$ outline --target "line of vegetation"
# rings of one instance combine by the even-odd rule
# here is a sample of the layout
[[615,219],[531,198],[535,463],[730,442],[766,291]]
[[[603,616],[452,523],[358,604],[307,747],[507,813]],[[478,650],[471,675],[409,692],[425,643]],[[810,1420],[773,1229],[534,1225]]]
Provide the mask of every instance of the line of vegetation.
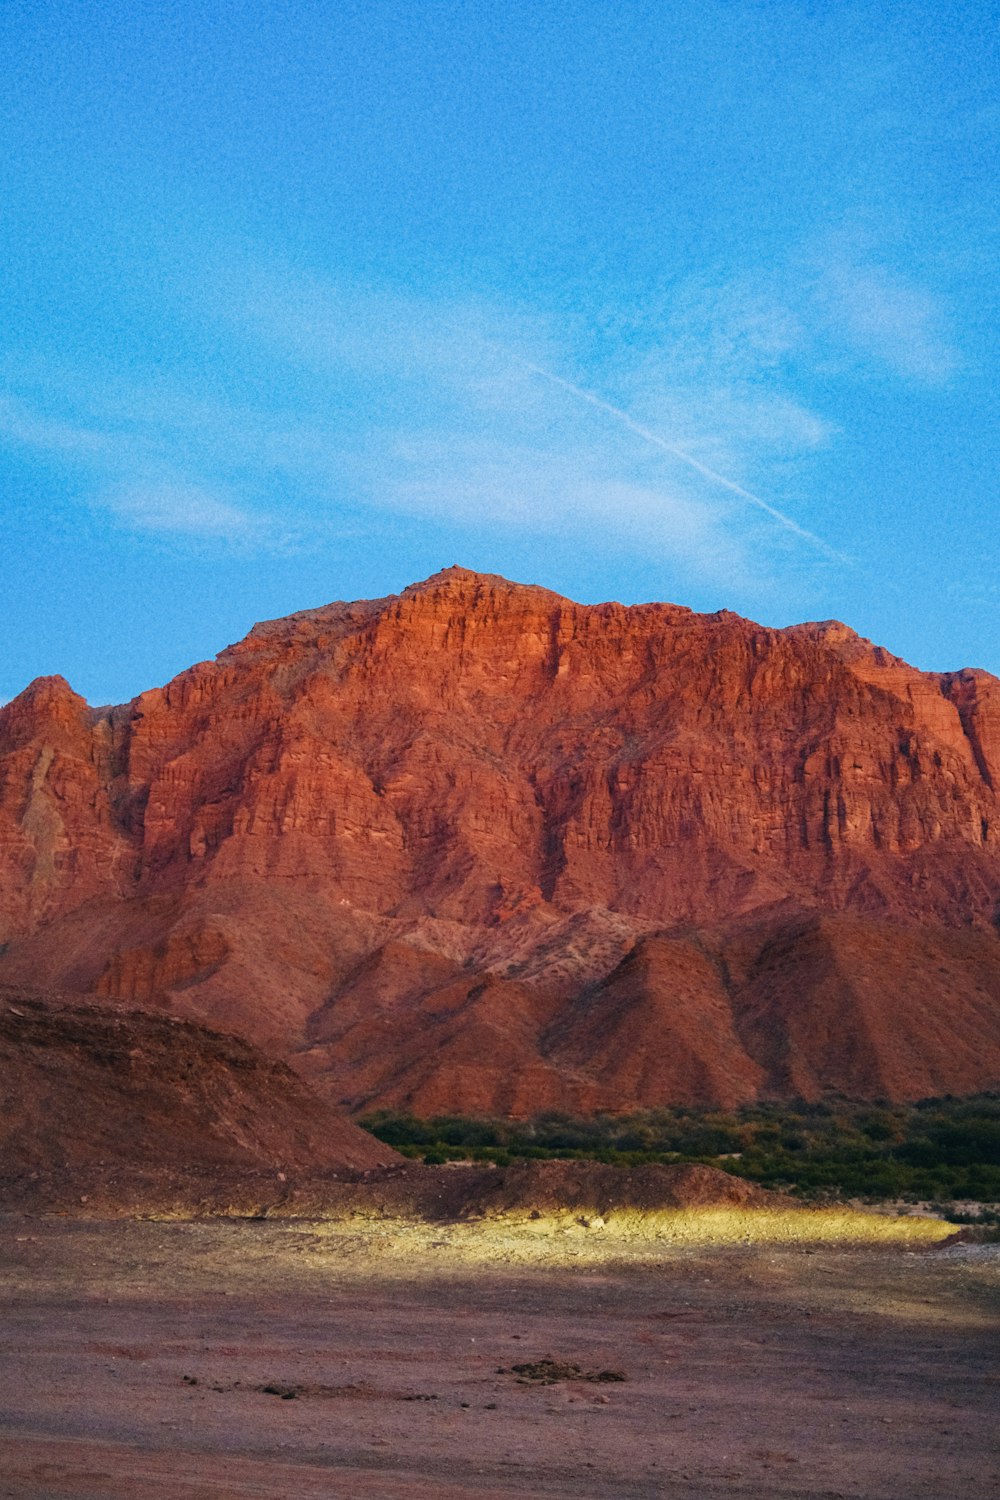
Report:
[[862,1103],[833,1097],[816,1103],[765,1102],[730,1111],[666,1108],[625,1116],[576,1117],[560,1113],[544,1113],[528,1121],[450,1116],[423,1119],[385,1109],[368,1115],[359,1123],[403,1154],[432,1164],[461,1159],[506,1164],[519,1159],[584,1159],[630,1166],[652,1163],[703,1162],[766,1186],[793,1191],[811,1198],[834,1197],[1000,1203],[1000,1092],[964,1098],[944,1097],[912,1104]]

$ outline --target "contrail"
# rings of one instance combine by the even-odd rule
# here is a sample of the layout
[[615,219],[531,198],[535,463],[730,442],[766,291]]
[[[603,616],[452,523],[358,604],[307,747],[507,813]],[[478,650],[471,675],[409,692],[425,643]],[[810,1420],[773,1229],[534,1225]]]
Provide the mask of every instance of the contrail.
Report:
[[644,440],[681,461],[713,483],[728,490],[764,512],[783,527],[803,539],[826,555],[842,563],[849,564],[851,560],[826,542],[760,497],[705,465],[686,452],[637,422],[624,411],[589,391],[531,362],[523,361],[527,369],[560,387],[573,396],[595,407],[616,419],[629,430]]

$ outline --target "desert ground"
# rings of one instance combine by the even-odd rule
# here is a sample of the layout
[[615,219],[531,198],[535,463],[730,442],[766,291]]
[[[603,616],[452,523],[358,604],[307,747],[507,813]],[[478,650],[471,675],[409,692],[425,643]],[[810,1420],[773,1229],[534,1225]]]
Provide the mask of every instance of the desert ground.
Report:
[[860,1241],[768,1231],[765,1216],[729,1226],[710,1213],[679,1218],[677,1233],[641,1236],[572,1219],[446,1225],[386,1220],[112,1220],[8,1216],[0,1220],[0,1494],[7,1500],[240,1500],[244,1497],[374,1497],[383,1500],[457,1500],[462,1497],[828,1497],[905,1500],[1000,1493],[1000,1245],[953,1243],[938,1225]]

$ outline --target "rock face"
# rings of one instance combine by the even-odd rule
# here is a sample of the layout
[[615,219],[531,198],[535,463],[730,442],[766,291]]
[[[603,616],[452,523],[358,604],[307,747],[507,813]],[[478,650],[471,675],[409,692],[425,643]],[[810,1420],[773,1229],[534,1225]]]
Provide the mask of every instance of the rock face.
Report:
[[835,622],[771,631],[727,612],[703,617],[676,606],[579,606],[543,590],[452,568],[387,600],[328,606],[256,627],[245,640],[122,708],[91,710],[59,677],[37,681],[0,714],[0,979],[45,983],[190,1015],[242,1032],[287,1057],[354,1107],[390,1102],[426,1111],[627,1108],[671,1101],[732,1103],[763,1094],[841,1091],[895,1097],[987,1087],[1000,1079],[1000,682],[984,673],[922,674]]

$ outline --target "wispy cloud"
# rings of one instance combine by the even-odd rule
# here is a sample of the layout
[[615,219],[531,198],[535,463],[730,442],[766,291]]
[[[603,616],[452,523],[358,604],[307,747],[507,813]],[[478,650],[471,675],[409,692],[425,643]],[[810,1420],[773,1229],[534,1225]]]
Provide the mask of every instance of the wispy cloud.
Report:
[[468,526],[470,517],[482,517],[493,533],[504,531],[562,540],[569,536],[583,550],[636,552],[670,558],[699,582],[745,588],[761,577],[761,560],[748,533],[734,526],[726,506],[664,485],[650,486],[617,478],[601,464],[599,451],[571,453],[469,439],[457,445],[427,436],[406,440],[385,455],[385,484],[391,488],[393,508],[405,514]]
[[[0,398],[0,440],[35,448],[89,475],[91,502],[124,528],[214,544],[261,550],[315,545],[368,514],[425,515],[468,529],[505,527],[528,534],[574,536],[581,546],[625,546],[661,557],[700,579],[752,590],[794,571],[846,560],[812,483],[816,456],[838,439],[838,422],[810,401],[803,373],[845,358],[922,382],[946,378],[957,362],[930,297],[840,244],[822,255],[731,277],[720,271],[667,288],[659,301],[609,333],[484,302],[438,299],[247,267],[202,289],[203,310],[225,352],[218,379],[126,378],[105,372],[2,365],[10,393]],[[261,371],[253,403],[227,397],[225,372]]]
[[87,462],[104,459],[109,450],[109,438],[107,434],[55,419],[33,409],[29,403],[15,396],[0,394],[0,438],[10,443],[38,448]]
[[[82,408],[82,421],[70,422],[39,411],[22,397],[0,396],[0,441],[41,451],[91,475],[90,502],[129,529],[217,541],[242,546],[275,545],[283,528],[275,529],[274,518],[242,502],[219,474],[226,469],[227,444],[234,441],[245,450],[256,428],[252,422],[236,423],[223,408],[206,408],[171,396],[159,404],[139,389],[126,401],[76,377],[89,394],[75,399]],[[47,395],[63,402],[66,394],[56,379]],[[203,468],[213,477],[203,483],[193,476]]]
[[231,543],[255,544],[274,540],[270,518],[251,513],[239,505],[195,485],[182,483],[152,483],[130,482],[100,492],[100,502],[129,526],[145,531],[182,534],[200,538],[221,539]]
[[575,398],[607,414],[640,439],[684,464],[710,483],[736,496],[763,513],[780,526],[833,559],[843,562],[848,560],[822,539],[761,497],[703,463],[692,455],[636,421],[629,414],[593,393],[537,365],[531,365],[531,369],[540,376],[552,382]]
[[961,365],[960,355],[948,333],[944,311],[928,291],[911,284],[881,265],[860,262],[837,254],[822,269],[816,286],[816,308],[826,323],[828,337],[843,344],[863,358],[871,359],[898,375],[926,384],[939,384],[948,380]]
[[636,356],[611,361],[605,393],[613,391],[612,404],[694,460],[821,535],[822,520],[811,526],[792,514],[814,486],[798,482],[801,474],[811,475],[814,458],[837,439],[839,423],[809,403],[795,365],[808,341],[802,320],[778,286],[771,271],[730,276],[722,266],[670,288],[649,307],[627,341]]
[[[743,514],[748,505],[801,544],[840,558],[818,535],[743,480],[756,469],[766,480],[769,462],[782,464],[829,441],[831,426],[784,391],[752,389],[729,369],[730,389],[719,386],[719,362],[685,370],[673,350],[671,369],[657,349],[624,340],[620,359],[607,365],[609,392],[637,405],[636,415],[574,377],[588,362],[586,337],[571,339],[555,319],[519,316],[497,307],[448,304],[361,290],[355,296],[311,278],[255,281],[240,277],[228,313],[246,335],[265,338],[329,382],[349,369],[371,406],[367,452],[372,502],[412,511],[421,502],[431,514],[447,513],[470,524],[516,515],[519,527],[544,532],[579,509],[579,496],[607,495],[601,511],[609,537],[618,538],[613,506],[636,494],[660,497],[661,524],[649,526],[647,540],[662,554],[695,567],[695,534],[703,537],[699,572],[727,582],[736,556],[741,575],[768,575],[775,547]],[[736,364],[739,344],[764,348],[790,337],[759,318],[755,328],[715,330],[733,346],[727,364]],[[699,507],[705,523],[699,530],[690,524]],[[493,497],[485,514],[481,497]],[[615,425],[594,417],[601,410]]]

